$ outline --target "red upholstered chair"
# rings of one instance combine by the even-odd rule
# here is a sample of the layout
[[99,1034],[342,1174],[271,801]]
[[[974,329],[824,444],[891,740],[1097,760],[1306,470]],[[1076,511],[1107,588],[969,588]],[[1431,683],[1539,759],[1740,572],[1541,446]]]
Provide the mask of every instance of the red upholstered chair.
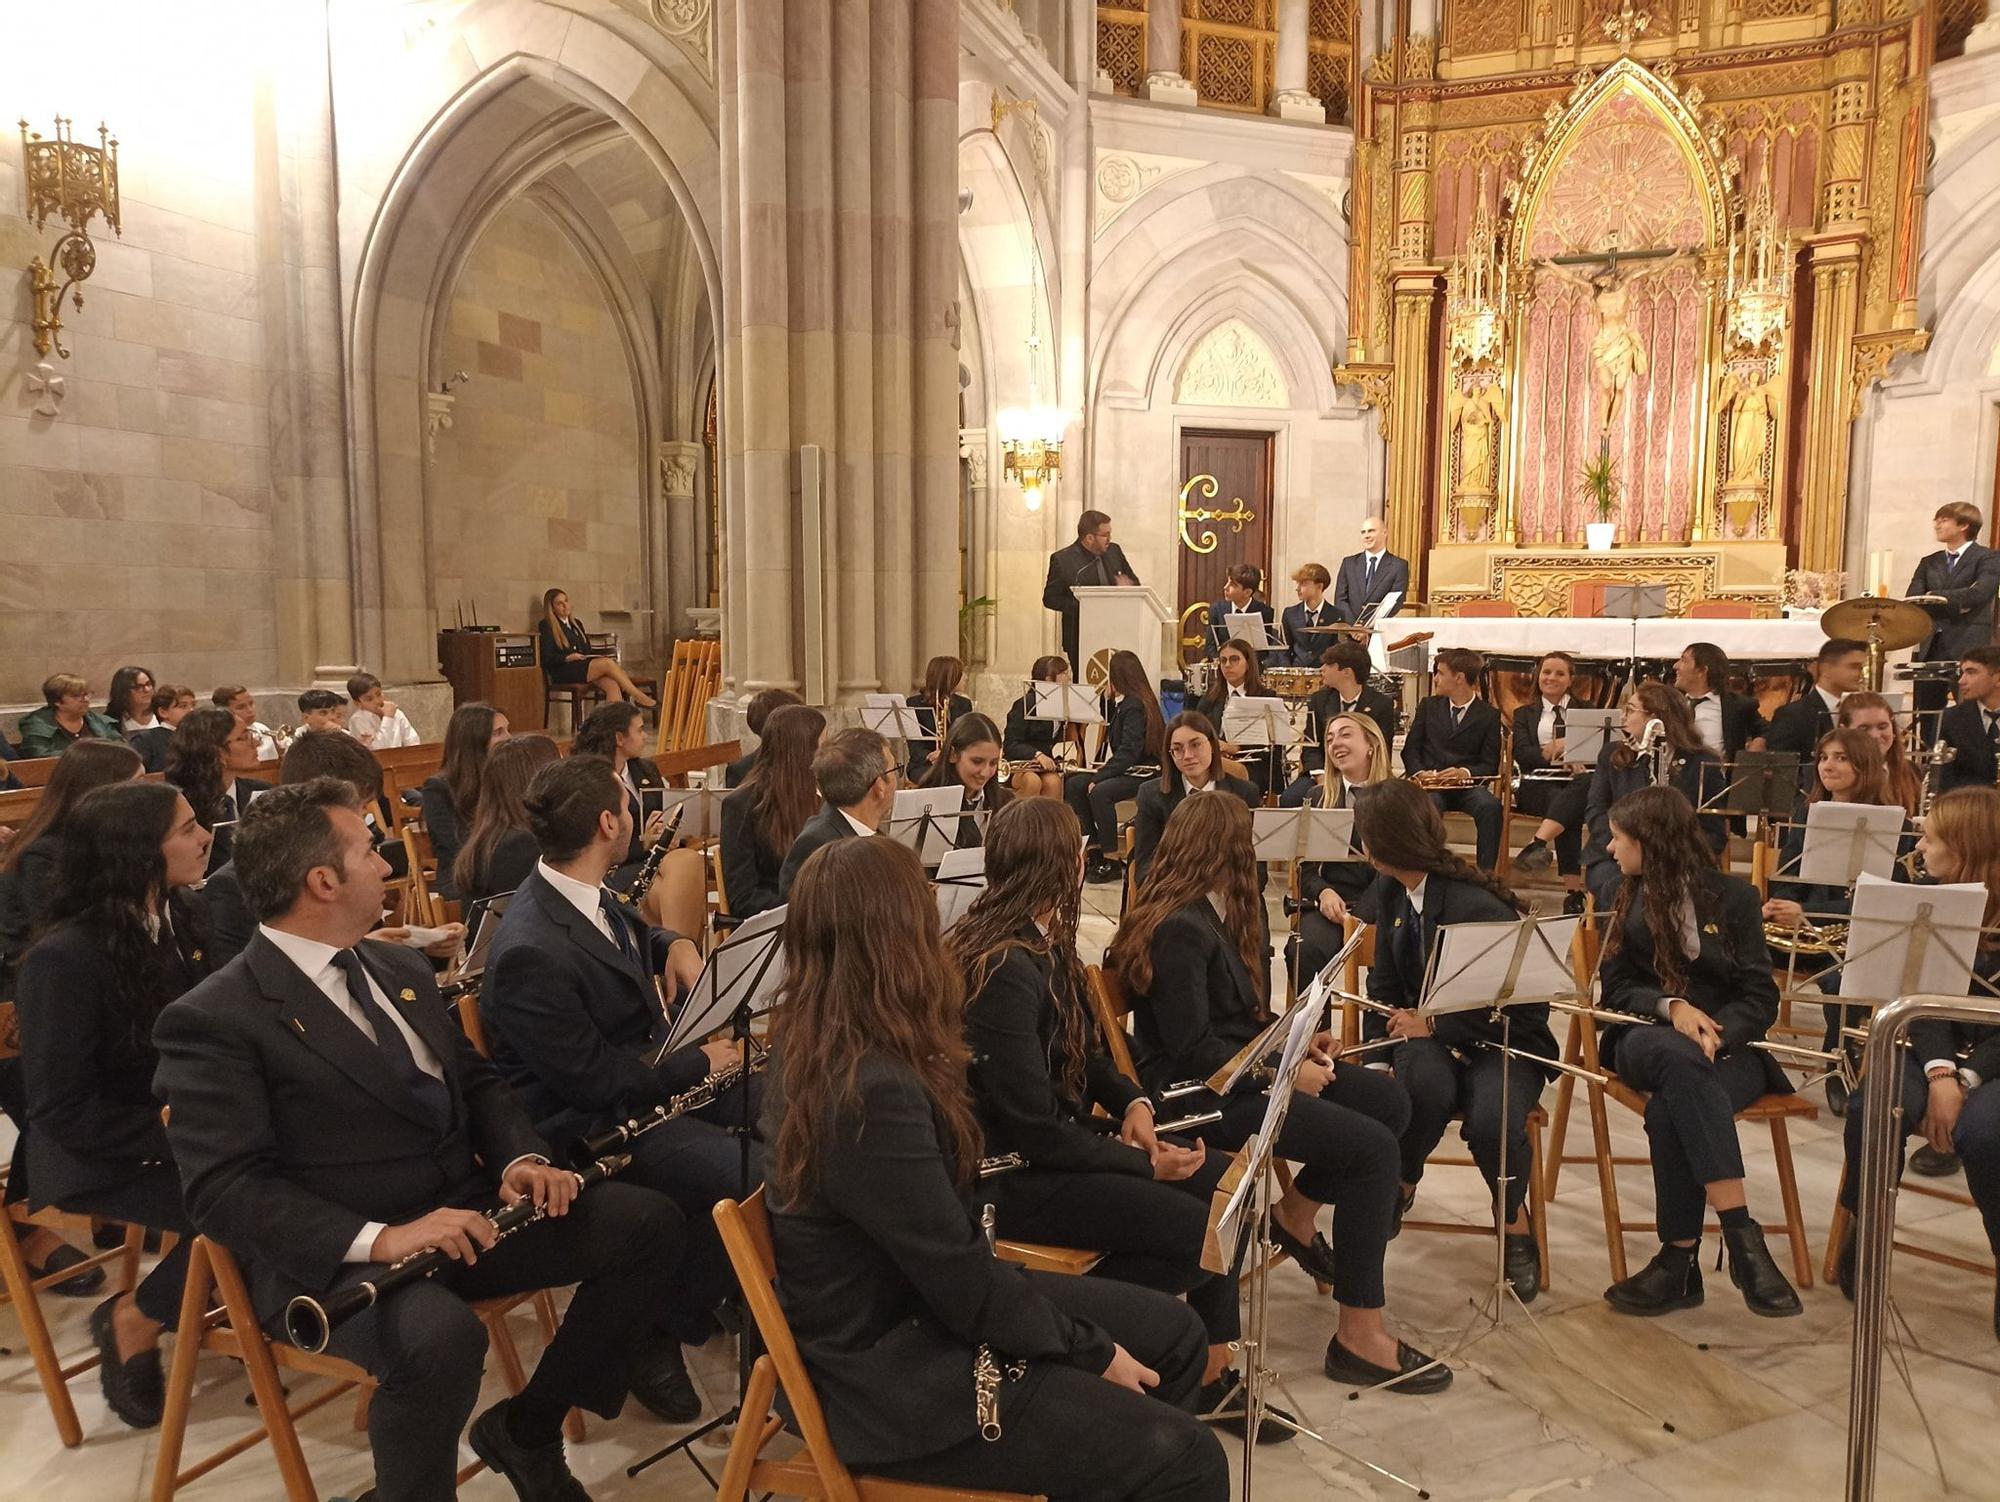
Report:
[[1459,603],[1456,612],[1459,617],[1514,617],[1517,613],[1514,603],[1508,600],[1483,598],[1463,600]]
[[1594,618],[1601,614],[1604,606],[1605,582],[1601,580],[1575,581],[1570,585],[1570,615],[1579,618]]

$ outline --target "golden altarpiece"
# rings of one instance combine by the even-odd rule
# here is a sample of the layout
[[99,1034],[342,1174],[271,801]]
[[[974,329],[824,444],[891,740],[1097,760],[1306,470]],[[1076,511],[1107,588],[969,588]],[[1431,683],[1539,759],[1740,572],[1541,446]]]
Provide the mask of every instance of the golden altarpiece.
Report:
[[[1376,409],[1390,449],[1387,509],[1394,551],[1422,563],[1420,593],[1442,614],[1471,598],[1506,598],[1523,615],[1569,615],[1594,583],[1666,583],[1676,613],[1703,599],[1733,599],[1776,614],[1787,571],[1842,567],[1852,424],[1867,389],[1900,353],[1924,348],[1916,297],[1934,17],[1915,0],[1445,0],[1441,36],[1406,35],[1370,67],[1357,98],[1350,343],[1337,377]],[[1609,470],[1608,499],[1585,482],[1589,467]]]

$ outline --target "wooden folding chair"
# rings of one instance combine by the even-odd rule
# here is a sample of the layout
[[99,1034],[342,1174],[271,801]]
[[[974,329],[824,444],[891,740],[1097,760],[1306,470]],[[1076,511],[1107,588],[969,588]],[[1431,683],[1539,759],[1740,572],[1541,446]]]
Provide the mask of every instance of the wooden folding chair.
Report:
[[435,928],[442,923],[436,890],[438,864],[428,831],[419,820],[413,820],[402,825],[401,838],[406,853],[408,884],[404,915],[405,923]]
[[657,751],[684,750],[700,745],[706,738],[706,704],[720,691],[721,649],[718,639],[681,639],[674,643],[671,664],[659,702]]
[[[1918,1243],[1897,1238],[1892,1241],[1896,1251],[1921,1260],[1988,1277],[1997,1276],[1994,1263],[1976,1261]],[[1841,1202],[1845,1189],[1845,1167],[1837,1191],[1823,1267],[1823,1278],[1830,1283],[1837,1281],[1839,1252],[1852,1218]],[[1926,1184],[1905,1176],[1898,1186],[1898,1193],[1910,1193],[1967,1208],[1976,1208],[1976,1203],[1969,1194]],[[1850,1109],[1859,1109],[1858,1100]]]
[[[240,1267],[227,1249],[205,1237],[197,1237],[189,1265],[168,1379],[151,1495],[152,1502],[169,1502],[183,1488],[268,1439],[286,1502],[319,1502],[298,1438],[297,1421],[351,1391],[362,1395],[355,1427],[365,1424],[365,1400],[374,1391],[375,1381],[360,1366],[333,1356],[309,1353],[264,1335]],[[185,1469],[181,1466],[198,1357],[205,1350],[243,1362],[262,1424]],[[545,1339],[554,1335],[553,1307],[544,1294],[521,1294],[470,1305],[487,1328],[490,1344],[510,1396],[526,1386],[526,1375],[505,1320],[511,1309],[535,1300]],[[293,1405],[279,1377],[280,1369],[311,1378],[327,1378],[331,1385]],[[572,1411],[564,1425],[571,1440],[582,1439],[581,1417]],[[457,1472],[459,1485],[485,1468],[477,1459]]]
[[[715,1222],[766,1350],[753,1367],[742,1404],[741,1415],[717,1489],[718,1502],[741,1502],[751,1492],[822,1499],[826,1502],[1031,1502],[1026,1494],[993,1492],[883,1480],[850,1473],[838,1456],[809,1375],[774,1289],[776,1270],[765,1189],[759,1188],[745,1203],[724,1199],[713,1208]],[[804,1447],[799,1457],[785,1460],[764,1459],[761,1453],[784,1427],[772,1404],[781,1385],[792,1411]]]
[[[1551,1285],[1549,1244],[1543,1182],[1544,1135],[1549,1118],[1543,1108],[1537,1104],[1528,1115],[1529,1161],[1527,1168],[1528,1202],[1532,1234],[1536,1243],[1541,1287],[1545,1289]],[[1450,1221],[1431,1221],[1406,1218],[1401,1222],[1403,1231],[1469,1235],[1491,1238],[1494,1231],[1485,1224]],[[1427,1166],[1476,1168],[1476,1161],[1468,1154],[1434,1153],[1425,1160]],[[1520,1166],[1509,1162],[1510,1172],[1518,1171]]]

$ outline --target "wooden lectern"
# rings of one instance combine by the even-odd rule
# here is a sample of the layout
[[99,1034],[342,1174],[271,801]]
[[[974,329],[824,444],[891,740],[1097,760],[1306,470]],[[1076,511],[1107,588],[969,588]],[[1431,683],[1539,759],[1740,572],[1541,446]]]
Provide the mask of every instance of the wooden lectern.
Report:
[[1111,651],[1132,651],[1143,664],[1149,681],[1156,684],[1160,681],[1163,663],[1168,660],[1167,638],[1175,623],[1175,616],[1149,586],[1086,586],[1078,585],[1072,589],[1079,603],[1079,649],[1085,681],[1098,686]]
[[505,715],[517,732],[540,728],[543,723],[543,686],[534,636],[490,631],[448,629],[437,632],[437,652],[441,673],[453,689],[454,707],[471,702],[485,702]]

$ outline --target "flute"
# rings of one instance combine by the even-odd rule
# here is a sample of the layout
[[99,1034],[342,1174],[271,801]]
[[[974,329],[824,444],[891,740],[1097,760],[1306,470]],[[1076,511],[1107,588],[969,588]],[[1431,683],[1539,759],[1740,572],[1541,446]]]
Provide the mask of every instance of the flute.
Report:
[[[284,1331],[294,1346],[314,1354],[324,1351],[334,1329],[398,1287],[433,1275],[453,1260],[438,1248],[425,1248],[401,1259],[376,1278],[346,1287],[323,1298],[302,1294],[289,1301],[283,1316]],[[511,1205],[484,1213],[494,1229],[496,1242],[548,1216],[546,1210],[526,1197]],[[579,1193],[623,1170],[631,1161],[627,1154],[599,1158],[575,1174]]]

